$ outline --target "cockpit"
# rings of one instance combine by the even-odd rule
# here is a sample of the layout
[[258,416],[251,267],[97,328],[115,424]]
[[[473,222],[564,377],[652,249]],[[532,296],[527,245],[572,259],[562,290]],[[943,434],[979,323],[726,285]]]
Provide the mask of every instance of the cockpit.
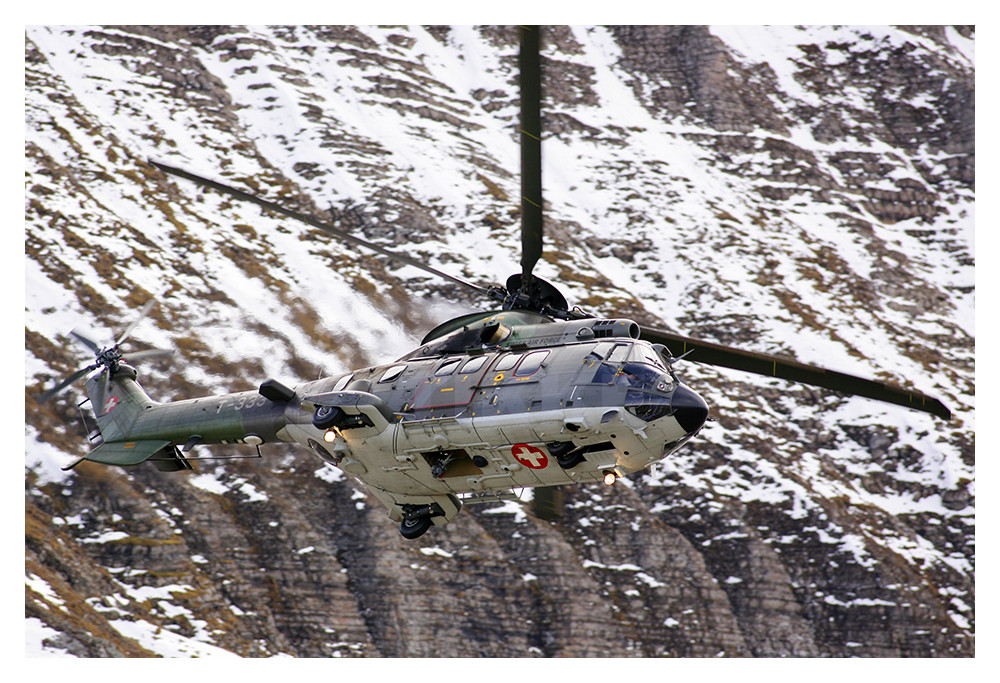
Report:
[[672,388],[672,379],[661,369],[641,363],[626,363],[617,372],[614,378],[615,382],[620,385],[638,389],[666,392]]
[[679,384],[652,348],[642,343],[620,342],[602,342],[595,345],[588,358],[599,361],[592,380],[594,384],[625,388],[624,406],[629,412],[646,421],[651,421],[673,413],[670,398]]

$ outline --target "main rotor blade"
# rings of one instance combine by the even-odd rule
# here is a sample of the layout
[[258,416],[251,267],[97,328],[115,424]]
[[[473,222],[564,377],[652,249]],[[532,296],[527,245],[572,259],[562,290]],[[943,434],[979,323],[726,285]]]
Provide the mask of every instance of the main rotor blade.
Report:
[[165,357],[172,356],[174,352],[173,350],[153,349],[135,352],[131,352],[124,354],[124,359],[130,362],[146,359]]
[[687,358],[692,361],[729,368],[829,389],[849,395],[856,395],[910,408],[929,413],[947,420],[951,418],[951,411],[939,400],[917,391],[908,390],[892,385],[810,365],[767,354],[746,351],[686,337],[655,329],[643,328],[639,337],[651,342],[664,344],[676,356],[692,351]]
[[144,305],[140,312],[119,336],[115,343],[115,347],[121,345],[129,336],[139,322],[143,320],[155,304],[157,300],[153,299],[149,299]]
[[74,329],[68,333],[82,343],[95,354],[101,352],[101,347],[98,343]]
[[100,365],[96,363],[79,370],[64,379],[54,387],[45,392],[37,398],[37,402],[41,405],[73,383],[96,368]]
[[368,249],[374,252],[474,290],[481,294],[488,295],[488,289],[443,272],[414,259],[385,249],[375,244],[321,222],[307,215],[283,207],[273,202],[254,196],[235,188],[162,163],[150,160],[151,164],[164,172],[187,179],[230,195],[238,199],[255,204],[265,209],[294,219],[321,230],[351,244]]
[[522,281],[527,285],[530,281],[530,275],[542,252],[543,235],[541,149],[541,92],[540,31],[538,26],[520,26],[519,76],[520,84],[520,131],[521,165]]

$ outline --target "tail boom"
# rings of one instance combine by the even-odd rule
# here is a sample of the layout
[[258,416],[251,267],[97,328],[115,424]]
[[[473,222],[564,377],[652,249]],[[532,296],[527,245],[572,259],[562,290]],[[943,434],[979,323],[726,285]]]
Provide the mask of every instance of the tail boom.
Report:
[[186,469],[190,467],[176,449],[180,446],[190,447],[196,444],[259,443],[283,440],[277,433],[290,422],[286,416],[287,402],[267,398],[258,392],[252,391],[164,403],[155,402],[145,393],[136,380],[135,370],[123,364],[103,387],[101,374],[87,380],[87,391],[93,405],[103,444],[82,459],[112,465],[130,466],[153,458],[161,469]]

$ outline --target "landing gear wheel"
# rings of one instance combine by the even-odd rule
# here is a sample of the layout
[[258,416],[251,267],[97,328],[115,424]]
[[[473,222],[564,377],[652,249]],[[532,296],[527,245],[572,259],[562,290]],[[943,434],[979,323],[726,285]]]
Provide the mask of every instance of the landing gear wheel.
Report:
[[428,515],[421,515],[416,517],[404,517],[400,524],[400,532],[403,537],[411,540],[417,538],[425,533],[433,524],[431,517]]
[[322,430],[326,430],[339,425],[343,421],[344,413],[342,409],[334,406],[321,405],[316,408],[312,421],[315,427]]
[[562,456],[556,456],[556,460],[560,467],[567,470],[571,469],[585,460],[585,456],[582,450],[577,452],[572,453]]
[[556,460],[560,467],[567,470],[571,469],[585,460],[584,448],[576,447],[572,441],[554,441],[546,444],[550,453]]

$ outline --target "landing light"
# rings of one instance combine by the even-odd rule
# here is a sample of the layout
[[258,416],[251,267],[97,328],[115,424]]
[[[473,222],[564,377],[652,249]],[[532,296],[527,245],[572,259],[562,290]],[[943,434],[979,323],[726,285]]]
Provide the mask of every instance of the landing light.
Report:
[[615,472],[608,470],[604,471],[604,478],[603,480],[606,485],[610,486],[614,484],[617,478],[617,476]]
[[325,432],[324,436],[324,440],[328,443],[333,443],[336,439],[337,435],[335,431],[330,429]]

